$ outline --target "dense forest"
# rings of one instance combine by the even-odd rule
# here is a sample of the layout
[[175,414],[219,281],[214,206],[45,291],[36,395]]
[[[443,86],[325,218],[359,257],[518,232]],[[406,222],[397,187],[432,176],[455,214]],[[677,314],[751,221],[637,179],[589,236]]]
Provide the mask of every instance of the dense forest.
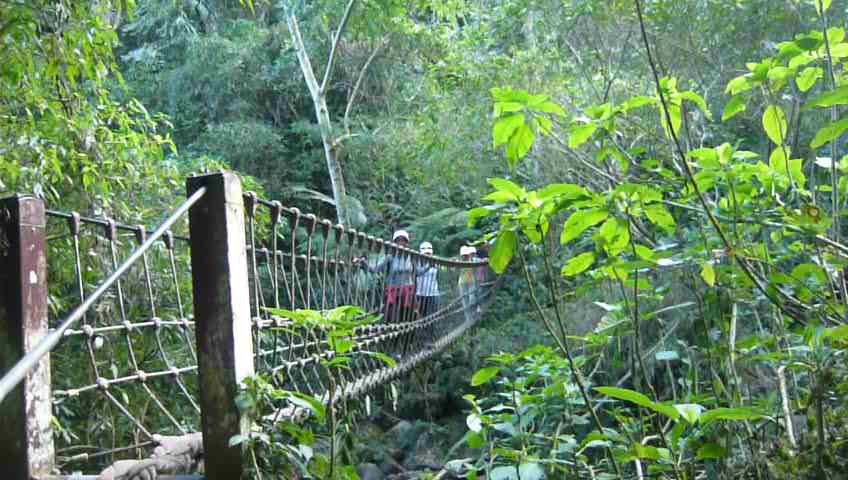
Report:
[[[368,414],[341,427],[324,419],[296,431],[265,431],[245,443],[253,459],[255,478],[620,479],[848,479],[848,234],[848,151],[847,0],[322,0],[314,2],[250,0],[0,0],[0,192],[33,192],[53,208],[151,225],[185,196],[184,179],[192,172],[233,170],[247,189],[383,238],[404,227],[415,246],[430,240],[437,256],[456,257],[463,244],[489,251],[490,266],[502,279],[494,306],[471,337],[367,407]],[[272,387],[257,378],[246,391],[257,410]]]

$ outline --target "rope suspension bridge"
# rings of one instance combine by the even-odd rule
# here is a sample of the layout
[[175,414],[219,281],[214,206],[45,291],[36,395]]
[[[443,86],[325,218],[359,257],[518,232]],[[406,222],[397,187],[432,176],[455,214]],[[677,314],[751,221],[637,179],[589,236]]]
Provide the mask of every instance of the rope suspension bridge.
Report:
[[[272,379],[280,388],[309,395],[325,403],[351,401],[379,394],[385,386],[446,349],[479,321],[498,284],[485,262],[455,260],[422,254],[243,191],[237,176],[228,172],[189,177],[186,198],[155,230],[46,209],[42,201],[25,195],[3,199],[0,208],[0,394],[0,464],[7,479],[88,478],[204,478],[191,471],[202,456],[205,479],[238,479],[246,469],[239,446],[230,446],[230,438],[245,433],[246,423],[235,402],[243,380],[257,373]],[[293,312],[301,310],[329,311],[341,306],[354,306],[378,321],[355,327],[346,369],[331,369],[326,362],[334,356],[328,329],[295,320]],[[399,266],[403,282],[386,275],[392,265]],[[171,465],[154,459],[170,454]],[[297,408],[280,410],[296,416]]]

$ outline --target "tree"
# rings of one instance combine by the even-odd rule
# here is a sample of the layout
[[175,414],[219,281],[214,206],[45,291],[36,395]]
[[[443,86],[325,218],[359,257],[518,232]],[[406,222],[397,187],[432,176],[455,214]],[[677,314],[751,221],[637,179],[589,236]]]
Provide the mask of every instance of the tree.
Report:
[[343,170],[337,154],[338,139],[335,139],[327,105],[327,92],[341,36],[344,31],[357,0],[350,0],[346,6],[345,11],[334,36],[324,75],[319,85],[299,29],[297,18],[290,7],[285,7],[286,22],[289,29],[300,66],[314,105],[315,113],[319,126],[339,224],[350,225],[349,203],[345,186]]

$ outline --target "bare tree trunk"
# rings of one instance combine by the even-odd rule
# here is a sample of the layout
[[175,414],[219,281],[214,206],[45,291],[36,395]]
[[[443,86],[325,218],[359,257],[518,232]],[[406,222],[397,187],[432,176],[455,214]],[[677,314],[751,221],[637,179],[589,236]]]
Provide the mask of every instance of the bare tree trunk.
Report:
[[332,124],[330,119],[326,101],[326,94],[335,59],[335,55],[341,35],[344,30],[356,0],[350,0],[334,37],[322,83],[319,85],[306,50],[299,28],[297,19],[292,11],[288,10],[286,14],[286,22],[292,38],[297,57],[313,102],[321,134],[329,176],[331,183],[333,196],[336,207],[338,222],[346,226],[350,225],[349,205],[343,175],[343,171],[336,152]]

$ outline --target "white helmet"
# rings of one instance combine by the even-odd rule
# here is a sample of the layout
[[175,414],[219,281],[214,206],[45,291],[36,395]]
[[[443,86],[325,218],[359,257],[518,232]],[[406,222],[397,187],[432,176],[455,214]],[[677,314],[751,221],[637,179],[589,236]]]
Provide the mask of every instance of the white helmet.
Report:
[[419,247],[419,250],[421,253],[431,255],[433,252],[433,247],[431,243],[429,242],[422,242]]
[[476,248],[472,246],[462,246],[460,249],[460,254],[461,256],[468,255],[472,255],[476,253]]
[[393,233],[392,240],[393,242],[398,240],[400,238],[405,238],[408,242],[410,238],[408,232],[404,230],[398,230]]

